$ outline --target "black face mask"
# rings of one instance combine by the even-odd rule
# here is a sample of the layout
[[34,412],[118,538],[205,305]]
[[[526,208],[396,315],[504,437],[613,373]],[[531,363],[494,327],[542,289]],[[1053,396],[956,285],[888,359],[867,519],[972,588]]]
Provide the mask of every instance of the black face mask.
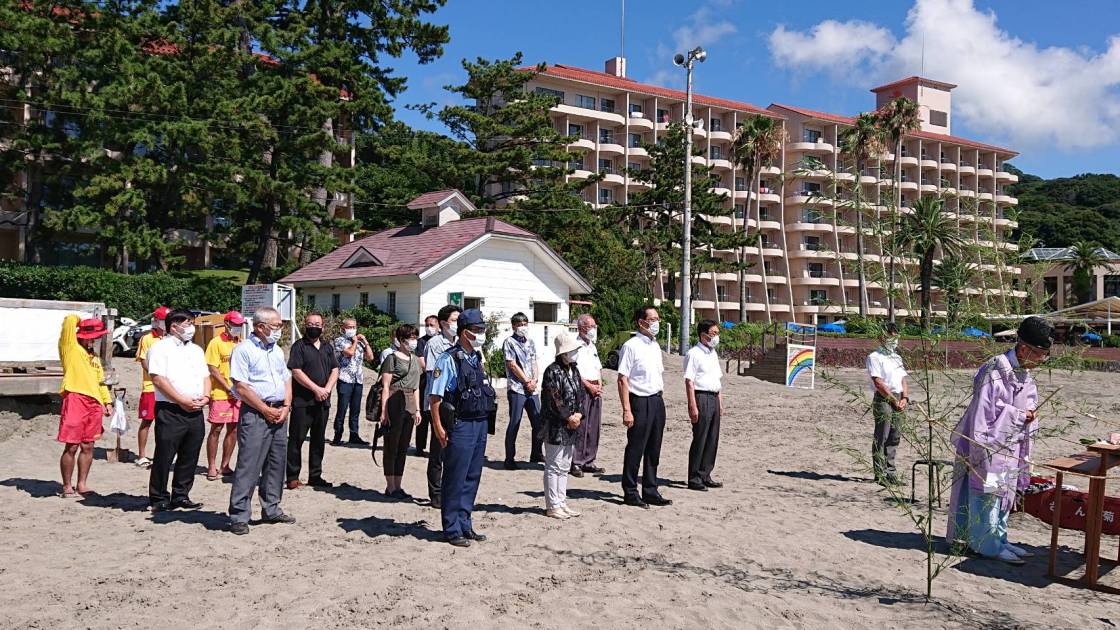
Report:
[[304,335],[312,340],[317,339],[321,336],[322,332],[322,327],[318,327],[306,326],[304,329]]

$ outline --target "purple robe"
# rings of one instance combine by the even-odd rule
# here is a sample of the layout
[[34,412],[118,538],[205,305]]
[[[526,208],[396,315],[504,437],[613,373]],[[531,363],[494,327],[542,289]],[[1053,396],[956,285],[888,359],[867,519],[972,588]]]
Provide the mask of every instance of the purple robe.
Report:
[[1029,457],[1037,422],[1026,422],[1026,412],[1036,408],[1038,401],[1037,386],[1029,371],[1021,368],[1013,350],[989,359],[974,376],[972,401],[951,436],[957,459],[954,474],[946,540],[958,540],[958,529],[967,527],[968,497],[986,494],[998,496],[1000,512],[1010,512],[1017,491],[1029,485]]

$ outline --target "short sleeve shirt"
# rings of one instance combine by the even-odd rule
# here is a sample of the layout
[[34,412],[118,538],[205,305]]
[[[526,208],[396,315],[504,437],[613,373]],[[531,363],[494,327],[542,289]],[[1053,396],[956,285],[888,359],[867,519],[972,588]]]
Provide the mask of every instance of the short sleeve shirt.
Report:
[[620,354],[618,374],[627,377],[630,393],[639,396],[649,396],[660,393],[664,390],[663,379],[663,366],[661,350],[656,341],[641,333],[637,333],[623,345]]
[[[441,334],[430,338],[427,343],[424,351],[428,389],[430,389],[433,374],[440,356],[455,344],[454,338],[449,340],[446,336]],[[426,411],[430,409],[430,402],[425,391],[421,405],[423,410]]]
[[286,396],[286,384],[291,378],[291,374],[286,366],[283,351],[277,344],[267,344],[255,335],[251,335],[245,343],[238,344],[233,351],[230,362],[230,376],[231,380],[249,385],[263,402],[283,402]]
[[[205,354],[207,366],[217,367],[222,375],[227,381],[230,377],[230,360],[234,349],[241,339],[229,336],[223,332],[209,342]],[[211,377],[211,399],[216,400],[228,400],[229,396],[222,383]]]
[[349,357],[342,352],[352,346],[353,341],[344,336],[336,337],[333,345],[339,370],[339,380],[346,383],[359,384],[364,383],[364,374],[363,365],[366,347],[364,342],[358,341],[353,356]]
[[135,357],[137,362],[140,362],[142,367],[142,393],[151,393],[155,391],[150,375],[147,370],[143,369],[143,362],[146,358],[150,349],[160,338],[155,333],[151,331],[142,336],[138,344]]
[[588,341],[581,336],[579,340],[581,344],[576,361],[581,378],[591,381],[596,381],[601,379],[602,364],[595,344]]
[[719,392],[721,388],[722,371],[720,367],[718,355],[715,350],[703,344],[697,344],[688,351],[684,360],[684,379],[692,381],[695,391]]
[[[457,386],[457,370],[453,352],[444,351],[438,358],[429,378],[428,387],[425,397],[434,395],[443,398],[448,391],[454,391]],[[481,355],[477,352],[473,352],[466,355],[465,360],[470,362],[472,366],[477,366]]]
[[[298,369],[304,372],[312,382],[321,387],[326,385],[329,379],[331,371],[338,367],[333,348],[329,343],[321,340],[317,348],[312,342],[305,338],[301,338],[294,343],[291,349],[287,367],[292,370]],[[329,399],[324,401],[318,401],[312,391],[301,384],[296,380],[293,384],[293,407],[309,407],[317,404],[324,405],[329,405]]]
[[[528,337],[523,341],[514,336],[509,336],[502,345],[505,362],[513,361],[520,367],[529,380],[536,380],[537,376],[535,372],[537,361],[537,355],[534,341]],[[526,395],[524,383],[517,378],[509,367],[507,362],[506,368],[507,384],[509,390],[522,395]]]
[[[881,378],[893,394],[901,394],[903,390],[903,382],[907,374],[901,357],[896,353],[887,353],[880,348],[870,354],[866,362],[869,378]],[[871,390],[873,395],[877,392],[872,379]]]
[[[191,342],[184,342],[174,336],[168,336],[159,340],[148,352],[149,371],[151,375],[164,377],[179,395],[194,399],[203,395],[205,388],[205,383],[209,378],[209,373],[202,348]],[[156,402],[173,402],[157,388],[155,392]]]

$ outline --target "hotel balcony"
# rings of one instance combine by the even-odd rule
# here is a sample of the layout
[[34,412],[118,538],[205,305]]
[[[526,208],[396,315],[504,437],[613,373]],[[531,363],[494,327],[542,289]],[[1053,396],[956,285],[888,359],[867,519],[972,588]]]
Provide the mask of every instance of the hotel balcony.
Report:
[[814,287],[821,286],[830,286],[839,287],[841,283],[841,279],[826,272],[818,273],[805,269],[800,276],[791,276],[791,282],[792,286],[810,286]]
[[603,177],[602,182],[608,184],[621,185],[625,184],[625,178],[620,174],[611,172],[607,172],[601,171]]
[[733,167],[731,161],[723,158],[711,158],[709,164],[713,169],[731,170]]
[[716,187],[712,189],[713,194],[725,196],[728,200],[732,198],[732,193],[731,189],[724,187]]
[[758,222],[759,229],[781,230],[781,222],[764,218]]
[[786,145],[788,151],[797,152],[820,153],[833,153],[834,149],[833,145],[819,139],[814,142],[801,141],[803,142],[791,142]]
[[782,249],[775,247],[771,245],[764,245],[761,250],[762,255],[765,257],[775,257],[779,258],[784,256],[784,253]]
[[1018,199],[1005,194],[996,193],[995,198],[996,202],[1003,205],[1018,205]]
[[648,157],[648,153],[646,149],[640,146],[632,146],[628,148],[628,155],[632,157]]
[[628,118],[629,127],[650,131],[654,130],[654,123],[650,119],[646,118],[642,112],[630,112]]
[[792,232],[825,233],[832,233],[835,228],[831,223],[800,220],[792,223],[788,223],[786,227],[787,231]]
[[919,159],[914,156],[902,155],[899,160],[899,163],[904,167],[914,167],[918,166]]
[[709,135],[712,140],[723,141],[731,141],[733,138],[732,133],[728,131],[721,129],[717,130],[709,130]]
[[905,192],[917,192],[919,188],[918,183],[913,181],[904,180],[899,182],[899,189]]
[[593,140],[586,138],[580,138],[566,145],[569,150],[580,150],[593,151],[595,148],[595,144]]
[[599,145],[599,151],[601,154],[616,155],[620,156],[625,154],[625,148],[621,145],[614,142],[613,139],[601,139]]
[[971,164],[965,161],[961,161],[959,165],[958,171],[962,176],[967,175],[975,175],[976,170]]
[[976,168],[976,175],[979,177],[994,177],[994,171],[990,168],[985,165],[982,165]]
[[760,175],[771,175],[775,176],[781,174],[781,169],[777,166],[765,166],[760,169]]
[[815,206],[830,206],[834,203],[831,200],[819,197],[811,197],[809,191],[793,191],[791,195],[785,198],[785,203],[787,206],[792,205],[803,205],[807,204]]
[[559,104],[551,108],[553,112],[567,115],[571,120],[580,121],[596,121],[605,122],[615,125],[621,126],[625,124],[625,119],[621,114],[612,112],[606,112],[595,109],[586,108],[565,104]]
[[997,181],[1004,183],[1014,183],[1019,181],[1018,176],[1006,171],[998,170],[996,174]]
[[923,156],[920,161],[919,165],[922,170],[934,170],[938,168],[938,162],[926,156]]
[[943,172],[954,172],[957,170],[957,166],[954,162],[950,161],[946,158],[942,158],[940,162],[940,167]]
[[835,260],[837,256],[834,251],[827,249],[823,246],[814,246],[804,243],[800,243],[789,252],[789,259],[796,259]]
[[767,275],[765,277],[767,284],[786,285],[786,277],[782,275]]

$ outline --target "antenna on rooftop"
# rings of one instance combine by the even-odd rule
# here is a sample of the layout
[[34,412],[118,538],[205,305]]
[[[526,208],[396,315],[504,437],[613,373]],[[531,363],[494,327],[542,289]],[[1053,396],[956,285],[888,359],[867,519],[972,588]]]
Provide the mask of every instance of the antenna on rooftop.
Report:
[[926,48],[925,43],[925,37],[924,33],[922,38],[921,61],[921,68],[920,75],[925,77],[925,52]]
[[621,0],[620,33],[620,57],[625,57],[625,0]]

